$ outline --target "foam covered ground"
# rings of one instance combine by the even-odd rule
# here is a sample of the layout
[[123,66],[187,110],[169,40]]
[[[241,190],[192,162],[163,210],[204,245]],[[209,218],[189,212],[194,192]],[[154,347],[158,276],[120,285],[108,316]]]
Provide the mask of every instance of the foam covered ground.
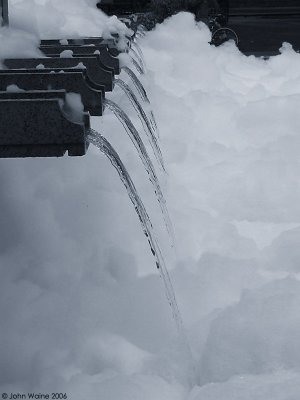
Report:
[[[1,273],[0,308],[1,321],[0,392],[67,392],[69,399],[176,400],[298,400],[300,391],[299,310],[300,295],[299,268],[300,213],[299,148],[300,57],[287,44],[282,47],[282,54],[267,61],[244,56],[230,43],[218,48],[208,46],[210,36],[206,27],[195,23],[192,14],[182,13],[166,21],[139,41],[147,63],[147,75],[142,78],[151,99],[159,127],[168,175],[160,174],[175,229],[177,258],[170,250],[152,188],[131,143],[116,120],[108,112],[103,119],[94,118],[92,124],[112,142],[129,170],[156,227],[170,269],[193,358],[193,367],[177,334],[161,281],[132,207],[114,169],[97,149],[90,148],[87,156],[82,158],[7,160],[0,161],[1,197],[0,263]],[[116,90],[110,97],[124,108],[138,127],[139,122],[126,97]]]

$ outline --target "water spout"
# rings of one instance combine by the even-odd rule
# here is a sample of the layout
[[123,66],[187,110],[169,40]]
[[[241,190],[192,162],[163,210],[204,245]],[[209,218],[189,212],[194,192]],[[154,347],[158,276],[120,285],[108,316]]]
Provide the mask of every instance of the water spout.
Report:
[[143,63],[144,66],[145,64],[144,55],[140,47],[137,43],[138,42],[132,42],[131,47],[132,45],[132,50],[133,48],[134,47],[139,56]]
[[115,103],[111,101],[106,99],[103,104],[114,113],[118,119],[122,124],[131,140],[138,152],[139,156],[142,161],[150,180],[154,187],[156,196],[159,203],[160,208],[162,212],[167,230],[170,236],[173,244],[174,239],[174,235],[172,226],[168,212],[165,199],[162,192],[153,164],[149,156],[141,138],[138,132],[125,112]]
[[164,166],[163,158],[160,147],[158,143],[156,134],[157,128],[156,129],[148,118],[145,112],[137,98],[129,86],[121,79],[117,79],[113,82],[120,87],[127,96],[135,109],[140,120],[144,128],[144,130],[147,136],[156,158],[163,170],[165,169]]
[[142,68],[136,60],[131,56],[131,59],[134,66],[141,75],[145,73],[144,72]]
[[[189,346],[186,338],[181,315],[178,306],[173,286],[163,257],[153,231],[153,227],[148,214],[131,178],[120,158],[117,153],[108,141],[99,133],[92,129],[91,128],[88,132],[87,140],[98,148],[110,161],[118,173],[121,180],[127,191],[129,197],[134,206],[136,212],[140,221],[144,234],[148,241],[151,252],[155,258],[156,266],[159,271],[164,284],[167,299],[170,305],[178,333],[186,349],[187,353],[189,353]],[[190,353],[186,355],[190,358]]]
[[135,59],[138,63],[140,67],[143,72],[144,75],[146,69],[145,67],[145,64],[143,58],[143,56],[141,57],[136,50],[132,47],[131,47],[130,51],[135,58]]
[[[123,67],[122,71],[124,71],[129,77],[133,83],[136,89],[140,95],[144,102],[150,104],[150,101],[148,97],[145,89],[141,82],[134,72],[128,67]],[[159,132],[156,121],[153,112],[154,111],[150,111],[150,117],[151,117],[150,121],[153,127],[157,132],[159,138]]]
[[125,67],[122,68],[122,72],[123,71],[129,76],[133,83],[143,100],[145,102],[150,104],[150,102],[145,89],[141,82],[136,75],[130,68],[125,66]]

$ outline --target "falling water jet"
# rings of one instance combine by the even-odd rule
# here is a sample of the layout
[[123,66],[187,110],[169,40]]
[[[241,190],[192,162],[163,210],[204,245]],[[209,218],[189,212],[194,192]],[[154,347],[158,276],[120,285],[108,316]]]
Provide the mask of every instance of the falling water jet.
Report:
[[160,136],[160,135],[158,127],[155,119],[154,114],[152,110],[150,110],[150,121],[152,126],[157,133],[157,137],[159,140]]
[[142,51],[140,47],[137,43],[133,41],[131,45],[131,46],[135,48],[136,52],[140,55],[139,56],[145,66],[144,56]]
[[133,83],[136,88],[141,96],[144,102],[150,104],[150,102],[145,89],[141,82],[134,72],[130,68],[125,66],[125,67],[122,68],[122,71],[126,72],[128,76],[129,76]]
[[[145,62],[143,54],[142,55],[137,51],[133,48],[133,45],[130,50],[130,51],[135,58],[137,60],[141,67],[145,74],[146,69]],[[137,50],[137,47],[136,48]]]
[[143,30],[138,30],[135,35],[137,37],[145,37],[146,34],[145,33]]
[[122,89],[129,99],[136,110],[138,114],[140,114],[144,120],[144,121],[143,125],[145,123],[150,135],[155,137],[155,132],[157,130],[152,128],[151,123],[146,115],[146,114],[137,98],[129,86],[126,82],[120,79],[116,79],[115,78],[114,83]]
[[137,61],[131,56],[131,59],[134,66],[141,75],[145,74],[144,73],[143,69],[141,67]]
[[115,103],[111,101],[106,99],[104,102],[105,107],[111,110],[122,124],[131,140],[138,152],[139,156],[142,161],[150,180],[154,187],[156,196],[165,222],[166,227],[171,239],[172,245],[173,247],[174,238],[174,234],[172,224],[168,212],[165,199],[162,192],[154,167],[141,138],[138,132],[124,111]]
[[141,70],[142,70],[142,74],[146,73],[145,72],[145,66],[143,60],[136,51],[132,48],[131,47],[130,52],[134,57],[135,58],[131,57],[134,59],[138,62],[139,65]]
[[152,254],[157,258],[156,261],[160,268],[161,261],[159,258],[159,254],[160,254],[157,250],[156,241],[152,234],[153,227],[148,214],[141,199],[140,198],[130,176],[120,158],[117,153],[108,141],[98,132],[92,129],[89,129],[87,137],[88,141],[97,147],[108,157],[110,161],[117,171],[121,180],[124,185],[126,189],[130,199],[134,206],[136,212],[142,225],[143,232],[147,238]]
[[[150,104],[150,101],[148,97],[145,89],[141,82],[134,72],[128,67],[123,67],[122,70],[123,71],[128,75],[144,102]],[[158,132],[158,136],[159,138],[159,133],[156,121],[154,116],[153,111],[150,111],[151,120],[150,120],[152,125],[157,132]]]
[[120,87],[127,96],[135,109],[142,124],[149,140],[155,154],[159,157],[158,161],[163,169],[163,158],[155,133],[157,129],[153,127],[141,105],[137,98],[130,88],[123,80],[119,79],[115,79],[114,82],[116,85]]
[[[104,104],[114,112],[118,113],[117,117],[119,118],[123,125],[126,124],[125,128],[128,128],[132,130],[139,136],[139,135],[136,129],[124,111],[115,103],[105,98],[104,103]],[[147,128],[145,131],[149,142],[151,146],[156,159],[159,164],[164,172],[166,171],[162,154],[156,138],[154,134],[153,135],[153,130],[149,131]]]
[[[140,47],[136,42],[132,42],[132,46],[134,46],[137,52],[133,52],[137,55],[138,52],[142,65],[146,66],[143,53]],[[150,112],[150,119],[152,127],[157,131],[157,134],[158,138],[160,137],[157,124],[152,110]],[[145,96],[147,100],[146,100],[150,105],[150,102],[147,96],[144,88],[140,81],[136,76],[133,71],[128,68],[136,78],[137,82],[141,84],[139,85],[142,86],[146,96]],[[130,50],[134,51],[133,49]],[[133,77],[130,78],[133,79]]]
[[[88,130],[87,140],[98,148],[110,161],[116,170],[125,188],[139,218],[142,228],[144,234],[147,238],[150,248],[152,254],[155,258],[156,265],[164,284],[166,296],[169,304],[171,308],[177,331],[187,357],[190,361],[190,365],[192,370],[192,374],[195,375],[193,359],[190,347],[187,340],[185,331],[180,311],[179,310],[173,286],[163,257],[153,231],[153,227],[148,214],[131,178],[120,158],[117,153],[108,141],[99,133],[92,129]],[[194,375],[191,380],[195,379]]]

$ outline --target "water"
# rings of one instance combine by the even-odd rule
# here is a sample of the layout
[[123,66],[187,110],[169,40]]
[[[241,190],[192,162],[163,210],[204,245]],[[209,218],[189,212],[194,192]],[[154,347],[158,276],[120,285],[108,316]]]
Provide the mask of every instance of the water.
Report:
[[[135,87],[142,99],[145,103],[150,104],[150,101],[148,97],[145,89],[141,82],[134,72],[128,67],[123,67],[122,70],[123,71],[129,76]],[[159,138],[159,132],[157,124],[152,109],[150,112],[150,121],[158,136]]]
[[135,37],[144,37],[146,35],[144,31],[140,30],[138,30],[135,35],[137,36]]
[[122,70],[123,71],[129,76],[133,83],[143,100],[145,102],[149,104],[150,104],[150,102],[145,89],[141,82],[133,71],[128,67],[123,67]]
[[139,64],[144,74],[146,70],[145,65],[143,58],[143,56],[141,57],[136,50],[132,47],[131,47],[130,51],[135,58]]
[[[174,290],[164,258],[157,240],[155,236],[153,226],[143,203],[137,191],[131,178],[117,153],[106,139],[99,133],[91,129],[88,131],[88,140],[102,151],[110,161],[117,171],[138,216],[141,226],[149,244],[151,252],[155,259],[156,265],[163,282],[167,299],[170,306],[177,330],[179,339],[180,347],[184,355],[183,363],[182,367],[187,369],[187,379],[192,388],[196,381],[196,371],[191,350],[186,335],[181,315],[178,306]],[[155,188],[155,192],[162,212],[167,229],[172,239],[174,235],[165,200],[163,195],[152,163],[149,157],[139,134],[126,114],[118,105],[111,101],[105,99],[105,106],[109,108],[117,117],[124,127],[127,133],[137,149],[151,181]],[[155,132],[158,132],[157,126],[152,110],[150,123],[140,103],[130,88],[124,81],[117,79],[115,83],[124,91],[138,113],[144,121],[143,125],[153,150],[155,155],[163,169],[165,170],[162,155],[155,136]],[[146,103],[150,104],[146,91],[138,78],[130,68],[126,67],[123,69],[130,78],[143,99]],[[143,69],[134,58],[133,63],[141,74],[145,71]],[[143,66],[143,58],[141,54],[142,64]]]
[[135,109],[142,124],[145,132],[147,136],[156,158],[163,170],[165,170],[163,158],[159,145],[157,141],[156,133],[157,129],[151,123],[141,105],[137,98],[130,88],[123,80],[119,79],[115,79],[114,82],[117,85],[122,89],[129,99],[131,103]]
[[131,59],[133,64],[137,70],[141,75],[145,73],[144,72],[142,68],[136,60],[131,56]]
[[165,199],[162,192],[153,164],[149,156],[141,138],[138,132],[125,112],[115,103],[107,99],[104,101],[104,105],[113,112],[122,124],[138,152],[139,156],[142,161],[145,168],[149,176],[149,178],[155,189],[155,193],[159,203],[164,219],[167,230],[170,235],[172,243],[174,239],[174,235],[172,225],[169,216],[167,208]]
[[144,67],[145,65],[144,55],[140,47],[137,43],[133,41],[131,44],[131,48],[133,49],[134,48],[138,54],[143,63]]
[[[125,188],[138,216],[143,232],[147,239],[150,247],[151,252],[155,259],[156,265],[164,284],[167,299],[169,303],[179,336],[191,368],[191,374],[194,375],[194,370],[191,351],[187,341],[181,315],[178,306],[173,286],[163,257],[159,246],[154,234],[153,227],[148,214],[131,178],[120,158],[117,153],[108,141],[99,133],[91,129],[88,132],[87,140],[98,148],[110,161],[116,170]],[[192,375],[191,380],[195,379]]]

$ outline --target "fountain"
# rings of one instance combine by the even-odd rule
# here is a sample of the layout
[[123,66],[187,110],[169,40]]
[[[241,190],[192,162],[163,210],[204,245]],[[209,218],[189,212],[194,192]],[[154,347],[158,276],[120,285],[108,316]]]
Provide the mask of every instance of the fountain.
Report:
[[[71,156],[80,156],[85,155],[90,143],[96,146],[110,161],[115,168],[133,204],[163,282],[177,330],[185,349],[189,354],[189,347],[186,340],[182,321],[175,294],[161,249],[158,243],[153,225],[133,182],[119,156],[104,136],[90,128],[90,115],[102,116],[104,109],[111,110],[122,124],[137,151],[151,182],[164,219],[167,231],[173,244],[174,234],[165,199],[154,166],[138,131],[124,111],[115,103],[105,98],[106,91],[112,91],[116,85],[125,93],[140,118],[146,135],[160,168],[165,171],[164,160],[157,140],[158,130],[152,111],[149,119],[140,102],[128,84],[119,78],[115,78],[121,71],[119,61],[115,56],[119,51],[111,53],[110,49],[114,47],[114,40],[106,41],[102,38],[86,38],[78,40],[71,39],[44,40],[39,46],[45,57],[32,58],[6,59],[3,63],[7,69],[0,71],[0,116],[3,127],[0,139],[0,157],[61,157],[67,152]],[[128,66],[124,68],[144,102],[149,104],[147,93],[134,72]],[[133,64],[141,74],[145,73],[144,63],[141,51],[137,45],[132,51]]]

